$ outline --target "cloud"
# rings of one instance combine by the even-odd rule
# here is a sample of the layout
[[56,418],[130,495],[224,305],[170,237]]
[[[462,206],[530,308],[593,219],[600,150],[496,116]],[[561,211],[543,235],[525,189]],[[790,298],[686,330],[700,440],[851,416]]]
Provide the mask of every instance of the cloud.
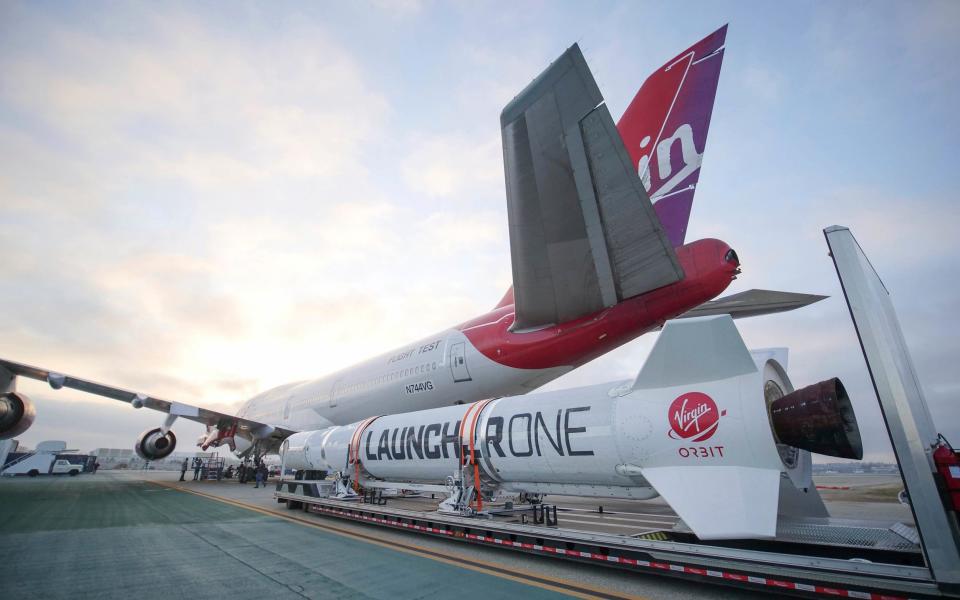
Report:
[[386,101],[364,81],[359,67],[347,52],[333,44],[323,30],[311,27],[255,44],[204,27],[185,15],[162,13],[137,15],[145,35],[134,38],[69,28],[59,22],[47,23],[44,51],[6,52],[0,60],[5,85],[0,86],[3,102],[55,136],[39,136],[49,150],[86,159],[105,168],[104,159],[110,159],[109,177],[171,179],[199,186],[243,186],[277,177],[318,178],[362,174],[361,151],[388,111]]
[[[319,279],[317,288],[337,288],[351,276],[350,259],[390,250],[378,244],[390,213],[370,179],[365,153],[391,111],[384,96],[368,82],[361,66],[319,26],[303,24],[279,36],[266,35],[255,43],[176,10],[156,11],[128,7],[120,17],[138,29],[134,36],[121,29],[80,26],[64,16],[28,10],[17,15],[44,38],[43,48],[15,44],[11,35],[0,57],[0,187],[4,199],[0,213],[0,291],[2,355],[175,400],[231,407],[263,388],[264,380],[290,374],[263,359],[265,351],[280,348],[272,316],[285,309],[286,291],[304,279]],[[96,399],[67,391],[66,397],[88,409],[87,423],[94,419]],[[316,263],[336,256],[345,261],[339,269]],[[311,375],[324,370],[314,355],[308,364]],[[284,354],[306,350],[304,339]]]
[[371,6],[376,10],[395,18],[408,18],[418,14],[422,11],[425,3],[421,0],[370,0]]
[[776,102],[779,99],[784,83],[783,77],[776,72],[767,68],[756,65],[752,65],[745,68],[742,73],[741,77],[743,85],[748,93],[766,103]]
[[417,136],[407,145],[408,150],[402,164],[402,171],[405,183],[413,191],[418,191],[433,197],[456,200],[458,195],[479,188],[488,190],[502,184],[503,176],[502,156],[499,136],[476,139],[463,134],[445,135]]
[[852,5],[820,5],[814,13],[813,25],[809,31],[813,59],[820,68],[822,75],[858,84],[865,79],[891,81],[906,77],[910,82],[910,90],[943,91],[947,86],[956,85],[958,69],[945,57],[957,54],[958,44],[954,31],[960,16],[960,10],[955,2],[940,0],[907,5],[895,3],[888,4],[881,10],[865,11]]

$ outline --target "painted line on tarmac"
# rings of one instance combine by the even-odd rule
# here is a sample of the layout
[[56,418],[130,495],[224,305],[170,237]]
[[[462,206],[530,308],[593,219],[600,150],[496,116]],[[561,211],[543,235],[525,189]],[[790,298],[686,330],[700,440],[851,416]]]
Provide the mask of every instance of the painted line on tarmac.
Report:
[[558,512],[564,512],[569,511],[576,512],[589,513],[603,515],[630,515],[654,517],[668,519],[675,519],[679,518],[675,514],[667,513],[647,513],[624,511],[604,510],[602,513],[594,509],[589,509],[569,507],[558,505]]
[[[593,521],[573,519],[566,518],[557,527],[561,527],[567,523],[571,523],[612,528],[619,530],[628,530],[632,528],[627,525],[619,523],[605,523],[601,521]],[[635,522],[631,524],[635,527],[654,527],[660,525],[658,530],[662,530],[668,527],[672,527],[674,523],[663,524],[643,522]]]
[[647,600],[641,596],[625,595],[613,591],[560,579],[550,578],[517,568],[507,568],[497,564],[472,558],[460,557],[454,560],[442,553],[414,544],[384,541],[375,537],[279,512],[252,505],[241,501],[222,497],[158,481],[149,481],[155,485],[195,495],[266,515],[304,525],[394,550],[431,559],[440,562],[451,565],[568,595],[589,600],[600,598],[614,600]]
[[563,520],[566,521],[574,519],[590,519],[590,523],[597,522],[609,522],[610,524],[621,523],[626,523],[630,524],[637,523],[647,523],[659,525],[667,525],[671,526],[677,523],[677,519],[672,519],[668,520],[664,519],[644,518],[627,518],[609,517],[606,513],[602,514],[579,514],[563,515]]

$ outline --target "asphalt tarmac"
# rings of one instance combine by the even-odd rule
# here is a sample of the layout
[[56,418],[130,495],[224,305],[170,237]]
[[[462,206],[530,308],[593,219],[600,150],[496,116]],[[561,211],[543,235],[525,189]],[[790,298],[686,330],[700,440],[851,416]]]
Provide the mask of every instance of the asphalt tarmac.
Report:
[[[301,525],[262,513],[190,494],[135,477],[101,473],[94,476],[21,479],[0,483],[0,560],[5,572],[0,583],[1,598],[166,598],[191,597],[214,598],[438,598],[448,596],[452,585],[486,591],[495,598],[522,594],[533,599],[559,596],[551,589],[493,575]],[[268,494],[249,485],[244,491]]]
[[177,483],[178,472],[101,472],[95,475],[0,479],[0,598],[158,598],[199,597],[260,598],[525,598],[761,598],[756,593],[474,546],[286,510],[273,499],[273,486],[258,489],[232,480]]
[[[243,598],[429,598],[453,595],[465,598],[489,598],[523,593],[525,598],[556,597],[607,598],[757,598],[757,593],[579,564],[458,543],[303,513],[291,513],[273,499],[273,485],[258,489],[232,481],[177,482],[178,472],[104,472],[76,477],[4,478],[0,481],[0,559],[5,573],[0,579],[0,598],[169,598],[173,595]],[[676,518],[664,502],[609,501],[551,497],[561,508],[561,527],[634,535],[671,527]],[[843,517],[846,513],[910,522],[910,509],[891,501],[900,487],[897,476],[818,476],[817,482],[832,514]]]

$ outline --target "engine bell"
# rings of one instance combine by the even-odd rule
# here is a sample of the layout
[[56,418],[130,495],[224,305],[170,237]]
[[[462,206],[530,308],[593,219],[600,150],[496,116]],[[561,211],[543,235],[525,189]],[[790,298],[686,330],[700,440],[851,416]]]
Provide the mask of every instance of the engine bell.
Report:
[[856,417],[852,405],[843,385],[838,378],[834,378],[797,390],[772,401],[769,406],[769,411],[772,427],[779,443],[824,455],[852,459],[862,459],[863,453],[861,438]]

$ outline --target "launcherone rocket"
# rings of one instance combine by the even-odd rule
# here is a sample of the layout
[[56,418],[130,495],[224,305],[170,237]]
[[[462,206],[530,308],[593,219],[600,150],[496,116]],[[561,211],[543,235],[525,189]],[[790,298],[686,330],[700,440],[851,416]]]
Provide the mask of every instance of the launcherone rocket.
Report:
[[810,452],[849,458],[862,457],[859,431],[849,398],[836,378],[795,391],[784,369],[786,349],[748,350],[729,315],[668,321],[636,379],[518,397],[506,397],[430,410],[370,418],[356,423],[294,434],[283,443],[284,467],[336,473],[345,486],[430,483],[450,485],[451,495],[440,510],[476,510],[486,498],[508,493],[557,494],[612,498],[651,499],[659,494],[700,539],[773,538],[782,494],[819,498],[812,483]]

